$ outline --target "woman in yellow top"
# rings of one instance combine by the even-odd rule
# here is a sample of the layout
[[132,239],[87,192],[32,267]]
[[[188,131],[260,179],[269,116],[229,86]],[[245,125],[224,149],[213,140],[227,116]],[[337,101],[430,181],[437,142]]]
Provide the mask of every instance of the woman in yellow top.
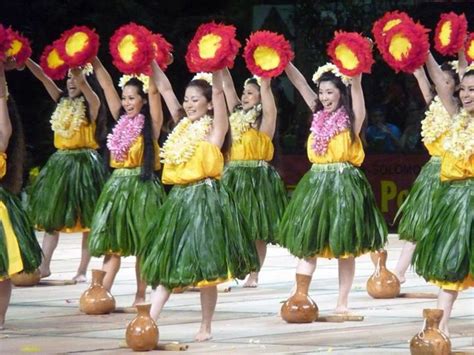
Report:
[[443,309],[444,313],[439,328],[449,336],[448,322],[453,305],[460,291],[474,286],[474,264],[473,260],[474,236],[474,84],[474,65],[467,67],[460,84],[459,97],[462,105],[452,99],[452,94],[443,77],[443,73],[430,53],[426,64],[430,75],[435,84],[437,92],[445,108],[453,119],[453,123],[442,142],[441,169],[441,187],[434,193],[431,216],[425,225],[424,231],[418,239],[413,259],[416,272],[421,276],[440,287],[437,308]]
[[[120,99],[108,72],[96,57],[93,63],[99,82],[104,90],[108,105],[113,116],[117,123],[107,138],[107,147],[110,154],[110,166],[114,171],[104,186],[95,209],[89,240],[89,247],[92,257],[105,255],[103,269],[106,273],[103,283],[104,287],[110,291],[121,262],[121,256],[135,255],[139,260],[142,245],[147,229],[156,216],[165,196],[164,190],[156,173],[160,168],[158,141],[163,120],[161,98],[153,82],[145,74],[138,77],[124,76],[122,80],[122,95]],[[144,302],[147,284],[140,278],[139,264],[137,259],[136,266],[137,289],[134,304]]]
[[299,71],[290,63],[286,69],[288,77],[303,97],[307,105],[314,113],[307,145],[308,156],[313,165],[297,185],[280,224],[278,242],[300,259],[295,273],[302,275],[298,279],[311,279],[315,269],[317,257],[337,258],[339,265],[339,295],[335,313],[348,313],[348,298],[355,272],[355,258],[363,253],[380,249],[386,243],[387,229],[383,218],[375,203],[373,193],[367,180],[358,167],[363,163],[364,153],[359,135],[366,114],[360,75],[350,78],[341,75],[336,66],[329,63],[319,68],[313,77],[317,87],[317,94],[313,91]]
[[222,84],[222,74],[219,70],[212,75],[212,86],[203,79],[192,80],[186,87],[183,105],[180,105],[165,74],[153,62],[153,78],[173,117],[179,121],[164,143],[161,154],[164,165],[162,178],[163,184],[175,184],[158,214],[147,237],[142,256],[142,275],[148,283],[157,288],[152,295],[151,317],[157,319],[173,288],[191,286],[200,287],[201,296],[202,320],[201,327],[195,338],[198,341],[204,341],[211,338],[211,323],[217,300],[217,284],[235,278],[244,278],[249,272],[256,271],[259,265],[255,247],[242,221],[236,204],[224,188],[217,183],[223,170],[224,160],[221,149],[225,144],[225,139],[228,128],[228,119]]
[[[20,193],[24,158],[24,141],[22,135],[21,121],[16,109],[15,103],[7,91],[3,62],[0,61],[0,177],[1,181],[0,190],[0,330],[4,328],[5,317],[9,302],[12,288],[9,276],[22,271],[32,272],[37,269],[41,261],[41,250],[36,238],[32,225],[16,194]],[[11,159],[12,163],[7,165],[7,154]]]
[[99,86],[91,66],[87,65],[83,70],[75,69],[69,71],[65,91],[61,90],[43,71],[34,61],[28,59],[26,65],[36,78],[40,80],[50,96],[57,105],[50,121],[54,136],[54,145],[57,150],[48,160],[40,172],[30,190],[29,209],[30,217],[37,228],[45,231],[42,247],[44,256],[40,269],[42,278],[49,276],[51,259],[58,242],[60,232],[70,233],[82,231],[82,245],[81,260],[74,281],[85,282],[90,256],[87,246],[87,240],[95,205],[107,175],[107,171],[102,158],[96,150],[101,146],[105,138],[107,113],[102,91]]
[[[287,204],[287,194],[284,183],[278,173],[268,162],[273,159],[274,148],[272,141],[276,126],[277,111],[271,87],[271,79],[253,77],[245,81],[241,100],[237,94],[230,74],[227,69],[223,71],[224,89],[228,109],[231,113],[229,118],[232,138],[232,144],[230,158],[225,167],[222,182],[233,193],[246,222],[250,229],[251,236],[255,241],[261,267],[265,258],[268,243],[275,243],[277,227]],[[257,287],[258,281],[258,272],[250,274],[242,287]]]

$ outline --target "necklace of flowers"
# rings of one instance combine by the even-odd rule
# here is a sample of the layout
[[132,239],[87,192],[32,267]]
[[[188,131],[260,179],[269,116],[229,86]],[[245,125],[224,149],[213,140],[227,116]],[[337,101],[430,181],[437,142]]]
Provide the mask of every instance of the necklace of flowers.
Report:
[[457,158],[461,159],[462,158],[467,159],[474,154],[474,116],[469,114],[468,112],[463,109],[457,116],[456,119],[453,123],[448,135],[443,142],[443,146],[445,150],[453,154]]
[[350,120],[348,114],[342,105],[340,108],[333,112],[328,112],[321,110],[314,114],[310,130],[313,136],[312,150],[318,155],[324,155],[327,151],[330,140],[338,134],[348,129],[350,125]]
[[83,124],[87,122],[85,118],[86,110],[85,100],[83,96],[80,96],[74,99],[70,98],[61,98],[57,106],[50,119],[51,126],[53,131],[62,137],[67,138],[71,138],[80,128]]
[[425,117],[422,122],[422,128],[421,133],[422,139],[424,143],[431,143],[435,141],[443,134],[448,130],[452,122],[452,120],[449,114],[440,100],[439,96],[436,96],[426,112]]
[[123,162],[127,157],[130,148],[138,138],[142,132],[144,124],[145,118],[143,114],[140,113],[133,117],[126,115],[122,115],[110,134],[107,137],[107,146],[111,153],[112,158],[116,161]]
[[262,110],[261,104],[258,104],[245,112],[241,107],[238,108],[230,115],[229,120],[231,128],[232,140],[235,144],[236,143],[240,142],[243,134],[249,130],[253,125],[255,123],[256,119]]
[[212,128],[213,119],[210,115],[205,115],[199,119],[193,122],[189,118],[185,117],[183,118],[168,136],[160,152],[161,162],[167,164],[179,165],[190,160],[194,154],[197,146],[199,142],[204,140]]

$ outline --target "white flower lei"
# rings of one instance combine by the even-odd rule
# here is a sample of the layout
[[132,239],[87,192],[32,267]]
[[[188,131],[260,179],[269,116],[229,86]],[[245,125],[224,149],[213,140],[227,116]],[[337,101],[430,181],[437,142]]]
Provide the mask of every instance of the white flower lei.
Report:
[[183,118],[168,136],[161,150],[160,156],[162,163],[176,165],[186,163],[193,156],[198,143],[203,140],[209,133],[212,127],[213,119],[210,115],[205,115],[201,118],[193,122],[187,117]]
[[458,115],[450,130],[448,135],[443,142],[443,146],[445,150],[453,154],[457,158],[463,158],[468,160],[470,156],[474,154],[474,116],[470,115],[466,110],[462,110]]
[[337,67],[337,66],[332,63],[326,63],[325,65],[318,67],[317,71],[313,74],[312,81],[315,83],[317,83],[319,79],[322,75],[323,74],[327,72],[332,72],[335,76],[339,77],[345,86],[349,86],[351,83],[351,78],[341,73]]
[[73,99],[69,98],[61,98],[61,99],[52,115],[50,122],[53,131],[62,137],[67,138],[71,138],[80,128],[87,121],[85,116],[86,112],[85,98],[81,96]]
[[240,142],[243,134],[249,130],[255,122],[257,117],[262,109],[261,104],[257,104],[249,110],[245,112],[242,108],[239,108],[232,113],[229,118],[231,128],[232,140],[235,144],[236,143]]
[[425,117],[422,122],[422,128],[421,133],[422,139],[424,143],[431,143],[435,141],[444,133],[448,130],[452,123],[452,120],[449,114],[440,100],[439,96],[436,96],[426,112]]

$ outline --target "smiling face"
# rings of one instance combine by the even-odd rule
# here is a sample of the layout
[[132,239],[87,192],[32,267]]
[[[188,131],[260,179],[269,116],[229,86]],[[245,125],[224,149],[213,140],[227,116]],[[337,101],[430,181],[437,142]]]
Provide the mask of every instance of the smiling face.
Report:
[[465,75],[461,82],[459,96],[462,103],[463,108],[467,111],[472,114],[474,113],[474,72],[469,72],[470,75]]
[[339,107],[341,95],[340,91],[333,82],[329,81],[321,81],[319,84],[318,98],[322,105],[324,111],[331,112],[335,111]]
[[208,113],[208,111],[212,110],[212,102],[207,99],[203,93],[202,89],[196,86],[188,86],[186,89],[183,104],[182,106],[186,113],[186,115],[192,122],[199,119]]
[[68,78],[66,82],[66,86],[68,94],[68,95],[70,98],[74,98],[80,95],[81,93],[81,91],[78,86],[77,83],[76,79],[69,73],[68,76]]
[[250,109],[255,106],[261,102],[260,90],[258,86],[258,85],[250,83],[244,86],[244,88],[241,99],[242,104],[242,108],[246,111]]
[[146,99],[142,97],[139,93],[138,87],[131,85],[125,85],[122,92],[122,96],[121,103],[124,110],[126,114],[130,117],[134,117],[139,114],[143,106],[146,102]]

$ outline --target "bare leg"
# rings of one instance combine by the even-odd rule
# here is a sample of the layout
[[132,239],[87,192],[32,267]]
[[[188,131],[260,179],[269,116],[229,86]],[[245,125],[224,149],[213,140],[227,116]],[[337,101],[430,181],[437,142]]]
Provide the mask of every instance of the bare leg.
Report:
[[402,285],[406,280],[405,274],[407,270],[410,265],[412,258],[414,252],[417,245],[411,242],[406,241],[403,247],[399,258],[396,266],[394,272]]
[[0,281],[0,330],[4,330],[4,325],[6,314],[10,300],[12,288],[10,279],[6,279],[8,280]]
[[110,293],[115,278],[118,271],[119,271],[121,263],[121,258],[119,255],[115,254],[109,254],[105,256],[102,268],[102,270],[106,272],[106,274],[103,281],[103,285]]
[[[257,240],[255,241],[257,252],[259,257],[260,267],[263,267],[263,265],[265,258],[267,250],[267,246],[265,241],[261,240]],[[258,286],[258,272],[251,272],[248,277],[246,282],[244,283],[243,287],[248,288],[254,288]]]
[[159,285],[151,294],[151,302],[152,304],[150,312],[151,317],[152,317],[156,322],[165,304],[169,298],[171,292],[163,286]]
[[78,282],[86,282],[86,276],[87,268],[89,264],[91,257],[88,247],[88,240],[89,232],[83,232],[82,240],[81,253],[81,259],[80,264],[77,271],[76,276],[73,277],[73,280],[75,280]]
[[348,313],[348,298],[352,285],[354,279],[355,269],[355,258],[353,257],[343,259],[338,259],[339,285],[339,295],[336,309],[335,310],[336,313]]
[[449,333],[448,324],[452,309],[454,303],[458,295],[458,291],[444,290],[440,289],[438,296],[437,308],[444,310],[443,316],[440,322],[439,327],[442,332],[449,337]]
[[[300,259],[299,260],[296,269],[296,274],[300,274],[312,276],[316,268],[317,263],[317,259],[315,256],[314,258]],[[290,297],[294,295],[296,291],[296,285],[295,283],[290,293]]]
[[145,302],[146,296],[146,291],[147,285],[146,283],[141,277],[139,262],[139,257],[137,257],[135,266],[136,276],[137,286],[137,290],[134,302],[133,303],[133,307],[137,304]]
[[195,338],[196,341],[200,342],[208,340],[212,338],[211,331],[211,324],[217,301],[217,287],[215,286],[210,287],[202,288],[200,292],[201,303],[202,313],[202,320],[201,324],[200,329]]
[[47,233],[45,232],[42,243],[43,258],[41,264],[39,267],[42,279],[51,275],[50,266],[53,254],[58,244],[59,232]]

